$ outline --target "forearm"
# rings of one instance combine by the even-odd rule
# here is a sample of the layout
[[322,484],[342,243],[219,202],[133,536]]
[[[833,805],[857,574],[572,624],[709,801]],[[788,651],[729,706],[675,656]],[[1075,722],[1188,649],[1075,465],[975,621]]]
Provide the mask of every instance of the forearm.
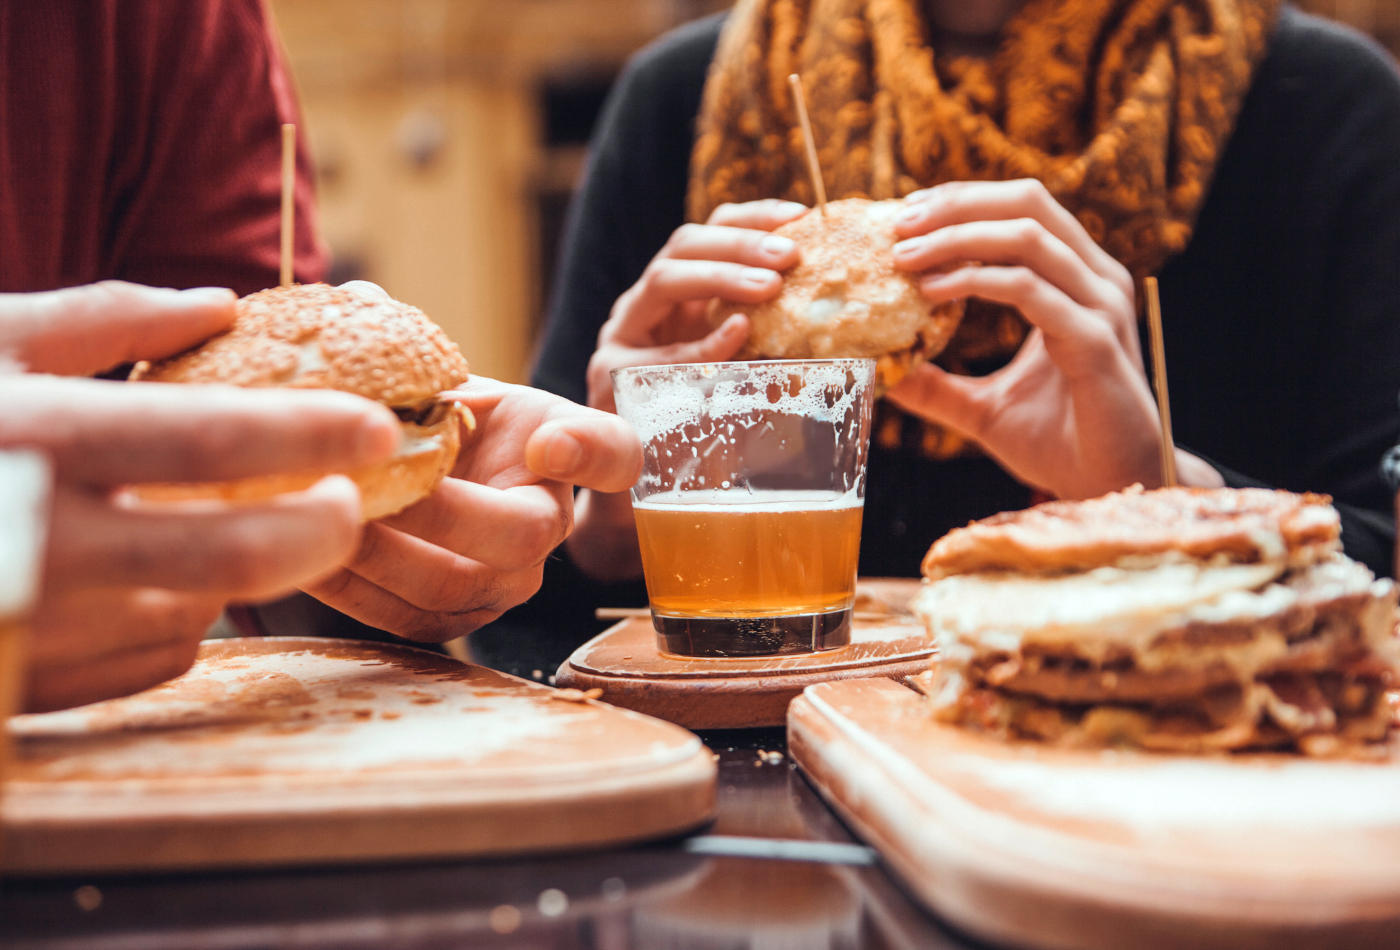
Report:
[[581,572],[596,581],[611,583],[638,579],[643,575],[636,530],[629,493],[604,493],[584,489],[578,495],[575,504],[576,521],[574,530],[565,543],[565,548],[571,559]]

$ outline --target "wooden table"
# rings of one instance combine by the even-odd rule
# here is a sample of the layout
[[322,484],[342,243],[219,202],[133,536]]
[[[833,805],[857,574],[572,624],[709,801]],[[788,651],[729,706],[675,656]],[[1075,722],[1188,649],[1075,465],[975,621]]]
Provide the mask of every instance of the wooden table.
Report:
[[909,900],[879,865],[873,852],[852,838],[786,757],[782,730],[702,734],[719,758],[719,818],[701,834],[645,846],[538,858],[256,872],[12,880],[0,882],[0,945],[9,948],[136,948],[239,947],[356,950],[372,948],[537,947],[615,950],[661,946],[688,947],[970,948],[976,945],[948,931]]

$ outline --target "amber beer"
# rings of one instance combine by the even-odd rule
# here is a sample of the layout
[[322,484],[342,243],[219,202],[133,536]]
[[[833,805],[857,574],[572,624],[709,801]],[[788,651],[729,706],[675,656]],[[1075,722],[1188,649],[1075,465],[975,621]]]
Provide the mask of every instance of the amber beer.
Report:
[[862,501],[850,493],[823,491],[695,491],[661,493],[633,505],[653,618],[663,648],[686,655],[766,655],[829,649],[849,642],[850,611],[854,596],[862,514]]
[[634,427],[643,445],[643,468],[631,494],[658,648],[670,654],[705,657],[751,657],[807,653],[846,645],[850,638],[876,362],[865,357],[804,360],[768,360],[628,367],[612,371],[618,414]]

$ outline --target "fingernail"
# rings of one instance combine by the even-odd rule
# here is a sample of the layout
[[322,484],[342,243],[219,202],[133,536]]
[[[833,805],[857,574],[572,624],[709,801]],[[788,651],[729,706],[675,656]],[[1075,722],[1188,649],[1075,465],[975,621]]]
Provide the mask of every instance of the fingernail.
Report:
[[748,284],[759,287],[769,287],[778,276],[774,271],[760,268],[745,268],[741,276],[741,281]]
[[901,225],[914,223],[924,215],[924,209],[918,205],[910,205],[902,210],[896,218],[896,225]]
[[809,207],[798,202],[779,199],[774,199],[774,210],[780,213],[796,213],[800,211],[806,211]]
[[933,189],[928,188],[915,191],[905,196],[903,201],[910,202],[918,202],[924,200],[933,193]]
[[927,236],[919,236],[901,241],[895,244],[892,249],[893,253],[896,257],[906,257],[918,252],[927,244]]
[[185,289],[179,292],[180,305],[192,306],[225,307],[236,301],[237,295],[231,290],[227,288],[207,287]]
[[566,433],[558,433],[551,439],[543,461],[547,470],[545,474],[562,478],[572,476],[578,471],[584,455],[583,447],[576,438]]
[[778,235],[768,235],[761,240],[759,246],[762,253],[773,258],[782,258],[788,256],[795,248],[795,244],[791,239]]

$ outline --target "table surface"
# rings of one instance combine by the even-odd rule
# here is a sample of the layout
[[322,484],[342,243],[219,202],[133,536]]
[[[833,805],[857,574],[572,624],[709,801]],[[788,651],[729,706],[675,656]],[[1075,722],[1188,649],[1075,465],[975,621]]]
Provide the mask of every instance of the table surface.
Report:
[[698,835],[618,850],[491,860],[152,876],[0,880],[0,945],[9,948],[282,948],[366,948],[511,947],[616,950],[657,947],[786,950],[790,948],[972,948],[980,945],[950,931],[912,902],[881,866],[877,854],[853,838],[788,759],[781,729],[701,734],[719,759],[718,819]]

